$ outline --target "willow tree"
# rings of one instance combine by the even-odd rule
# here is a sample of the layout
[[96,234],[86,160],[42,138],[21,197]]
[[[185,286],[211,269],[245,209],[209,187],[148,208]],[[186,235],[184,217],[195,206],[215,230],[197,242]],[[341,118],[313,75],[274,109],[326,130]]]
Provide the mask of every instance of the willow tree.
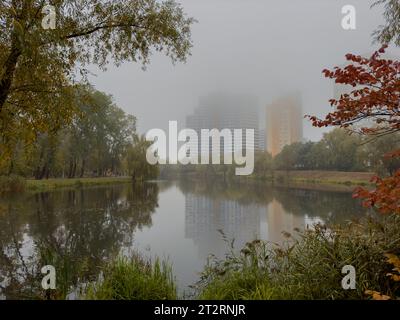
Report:
[[[155,0],[54,0],[49,2],[42,0],[1,0],[0,8],[0,162],[10,156],[17,141],[32,141],[37,133],[57,131],[75,112],[74,107],[73,88],[77,78],[86,79],[88,65],[93,64],[104,70],[109,62],[119,65],[126,61],[141,62],[145,67],[154,51],[162,52],[171,58],[173,62],[185,61],[192,45],[190,28],[194,20],[186,16],[181,6],[172,0],[162,2]],[[43,28],[43,22],[50,18],[54,18],[55,27]],[[50,12],[46,9],[54,10],[54,15]]]
[[400,46],[400,4],[399,0],[378,0],[373,3],[372,7],[383,5],[384,12],[383,13],[385,21],[384,24],[380,25],[374,33],[374,39],[379,42],[383,44],[388,44],[392,42],[397,46]]

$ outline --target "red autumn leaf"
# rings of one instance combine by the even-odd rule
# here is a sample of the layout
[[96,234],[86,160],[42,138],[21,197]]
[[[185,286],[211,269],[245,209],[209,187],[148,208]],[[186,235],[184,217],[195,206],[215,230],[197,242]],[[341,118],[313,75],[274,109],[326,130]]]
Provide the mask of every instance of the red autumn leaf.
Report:
[[[348,128],[355,124],[368,122],[369,126],[353,126],[351,130],[364,135],[378,137],[400,131],[400,62],[381,58],[388,45],[384,45],[369,58],[365,58],[354,54],[347,54],[346,59],[352,63],[343,68],[337,67],[332,71],[326,69],[322,70],[325,77],[334,79],[336,83],[351,86],[355,88],[350,94],[342,94],[339,99],[330,99],[329,103],[333,110],[323,119],[307,115],[314,127],[338,126],[344,128]],[[370,181],[375,184],[375,189],[371,191],[359,187],[354,192],[353,197],[363,199],[363,205],[367,207],[375,207],[382,213],[400,213],[400,169],[390,177],[382,178],[375,176]],[[395,150],[385,155],[386,159],[400,157],[400,150]]]

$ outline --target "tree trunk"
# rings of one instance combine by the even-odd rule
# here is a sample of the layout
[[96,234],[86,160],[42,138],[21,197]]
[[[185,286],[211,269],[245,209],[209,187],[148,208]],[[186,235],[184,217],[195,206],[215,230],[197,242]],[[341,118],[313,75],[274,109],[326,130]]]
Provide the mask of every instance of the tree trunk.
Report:
[[72,178],[75,178],[76,174],[77,165],[77,161],[75,159],[73,166],[72,174]]
[[41,163],[43,159],[44,155],[44,152],[42,148],[40,154],[39,158],[39,162],[35,171],[35,178],[36,180],[40,180],[41,178],[40,179],[41,173]]
[[48,164],[46,167],[46,174],[45,175],[46,179],[49,179],[50,175],[50,168]]
[[111,165],[111,172],[113,176],[114,174],[115,167],[114,164],[114,158],[112,158]]
[[44,164],[39,176],[39,180],[42,180],[44,177],[46,173],[47,169],[47,162],[44,163],[46,164]]
[[73,161],[71,158],[69,164],[68,178],[72,178],[73,168]]
[[0,80],[0,114],[2,111],[2,109],[10,93],[10,90],[19,58],[23,51],[19,48],[17,36],[14,31],[12,38],[11,50],[3,66],[0,66],[4,71],[3,76]]
[[80,177],[81,179],[84,175],[85,169],[85,161],[86,163],[85,159],[82,159],[82,163]]
[[14,166],[14,161],[12,158],[11,160],[8,173],[9,177],[13,172]]

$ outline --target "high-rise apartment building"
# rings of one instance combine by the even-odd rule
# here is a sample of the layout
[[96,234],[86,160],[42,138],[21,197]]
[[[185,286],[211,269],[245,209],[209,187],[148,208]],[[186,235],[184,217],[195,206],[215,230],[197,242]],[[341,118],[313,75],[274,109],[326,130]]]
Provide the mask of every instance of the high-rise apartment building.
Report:
[[[259,149],[259,118],[257,101],[254,97],[245,95],[215,93],[200,98],[199,105],[194,111],[194,113],[186,118],[186,128],[194,129],[200,138],[202,129],[217,129],[220,131],[224,129],[230,129],[232,133],[232,145],[224,145],[225,140],[221,139],[220,146],[220,153],[233,152],[241,149],[252,148]],[[254,129],[254,143],[250,142],[246,146],[246,129]],[[233,132],[234,129],[242,129],[242,139],[235,139]],[[200,146],[199,152],[209,152],[211,147],[211,142],[208,150],[204,150],[204,146]]]
[[266,112],[267,136],[267,150],[274,156],[281,152],[284,146],[292,144],[292,143],[302,141],[303,137],[303,118],[301,100],[300,96],[296,94],[283,97],[275,101],[271,104],[267,106]]
[[259,150],[264,151],[268,150],[267,149],[267,137],[266,131],[265,129],[261,129],[259,132]]

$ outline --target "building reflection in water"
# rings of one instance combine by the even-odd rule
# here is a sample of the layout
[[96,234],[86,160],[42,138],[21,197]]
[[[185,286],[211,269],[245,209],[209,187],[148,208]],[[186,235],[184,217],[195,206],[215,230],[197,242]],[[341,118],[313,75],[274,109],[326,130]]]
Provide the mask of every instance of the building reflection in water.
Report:
[[275,199],[273,199],[270,204],[266,206],[267,231],[266,240],[276,243],[280,244],[286,239],[282,233],[283,231],[287,232],[292,233],[295,228],[303,229],[307,223],[305,217],[301,215],[295,215],[294,213],[285,211],[281,203]]
[[209,195],[186,193],[185,198],[185,238],[192,239],[198,250],[199,259],[205,259],[210,253],[220,257],[226,253],[229,245],[223,239],[220,229],[229,241],[234,239],[234,246],[238,249],[242,248],[246,243],[255,239],[260,239],[269,241],[274,243],[281,244],[285,241],[284,231],[292,234],[297,229],[301,230],[318,222],[323,222],[323,218],[305,213],[293,212],[283,206],[281,202],[274,198],[269,202],[257,204],[242,204],[237,201],[224,198],[214,198]]
[[260,238],[260,219],[261,207],[254,204],[244,205],[240,204],[236,201],[224,199],[214,199],[210,197],[188,193],[185,199],[185,238],[192,239],[198,249],[199,259],[205,259],[210,254],[214,254],[218,256],[222,256],[226,253],[228,244],[223,239],[222,233],[217,230],[222,230],[228,240],[234,239],[234,244],[236,248],[242,248],[246,242]]

